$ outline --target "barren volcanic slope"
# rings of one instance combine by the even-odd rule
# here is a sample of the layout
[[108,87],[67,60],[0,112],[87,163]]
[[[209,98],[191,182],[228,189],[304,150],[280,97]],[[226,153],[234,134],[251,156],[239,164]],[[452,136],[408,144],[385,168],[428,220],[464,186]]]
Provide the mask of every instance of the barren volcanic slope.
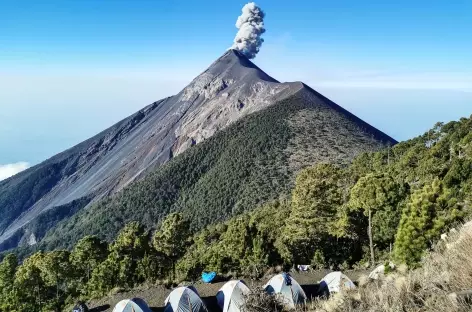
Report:
[[[320,161],[349,162],[358,152],[377,149],[395,141],[301,83],[280,83],[266,74],[238,52],[229,50],[177,95],[156,102],[90,139],[44,162],[0,183],[0,241],[5,249],[23,242],[34,244],[62,219],[70,217],[87,205],[91,206],[60,226],[54,233],[70,232],[72,224],[85,226],[86,221],[100,220],[104,224],[113,223],[109,235],[130,219],[129,211],[133,211],[132,202],[141,203],[142,214],[133,217],[149,224],[156,222],[171,209],[191,210],[192,205],[200,206],[203,202],[193,203],[205,191],[203,186],[211,184],[219,185],[232,178],[224,175],[241,175],[240,184],[270,179],[275,169],[282,177],[278,183],[289,182],[299,168]],[[222,190],[216,197],[224,199],[221,207],[226,213],[218,215],[214,210],[197,225],[207,224],[226,217],[230,214],[249,209],[251,205],[276,196],[276,188],[264,190],[259,198],[243,205]],[[215,166],[235,162],[229,151],[235,155],[244,144],[248,147],[245,172],[228,172],[215,170]],[[211,137],[218,132],[216,136],[189,154],[183,152],[190,147]],[[171,177],[183,172],[189,176],[184,186]],[[187,158],[209,160],[202,169]],[[110,209],[122,203],[124,197],[133,199],[120,209]],[[75,240],[84,230],[75,229],[70,239]],[[264,149],[262,138],[275,143]],[[126,187],[130,182],[145,178],[142,182]],[[164,190],[163,182],[174,191],[170,193]],[[262,159],[264,153],[275,159]],[[99,200],[117,192],[111,199]],[[174,158],[168,165],[154,169]],[[236,163],[234,168],[240,168],[243,163]],[[257,179],[246,179],[256,174]]]

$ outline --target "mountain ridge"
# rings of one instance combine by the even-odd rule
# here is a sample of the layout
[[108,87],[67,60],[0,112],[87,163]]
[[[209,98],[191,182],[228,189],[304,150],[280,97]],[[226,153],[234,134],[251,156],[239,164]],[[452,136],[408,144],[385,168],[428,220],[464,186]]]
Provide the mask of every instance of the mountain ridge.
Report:
[[347,166],[355,156],[363,152],[378,150],[394,142],[381,142],[365,131],[361,131],[357,124],[323,102],[310,99],[313,94],[307,89],[302,89],[294,95],[239,120],[227,128],[223,129],[207,140],[183,153],[118,193],[94,204],[61,223],[46,234],[41,249],[70,248],[69,244],[86,235],[96,235],[109,241],[127,222],[136,221],[151,229],[170,212],[181,211],[191,220],[192,230],[198,230],[207,225],[222,221],[239,214],[253,209],[264,203],[289,194],[296,175],[302,168],[321,162],[329,162]]
[[[44,162],[0,183],[0,216],[3,220],[0,224],[0,244],[5,242],[16,233],[44,213],[53,208],[65,206],[76,200],[85,206],[118,192],[134,181],[139,180],[150,172],[194,145],[204,141],[244,117],[261,110],[301,92],[310,101],[326,104],[362,125],[363,131],[372,132],[376,140],[395,143],[396,141],[348,112],[301,82],[280,83],[235,50],[228,50],[180,92],[173,96],[154,102],[89,139],[52,157]],[[72,207],[71,211],[77,211],[84,207]],[[90,197],[90,201],[78,200]]]

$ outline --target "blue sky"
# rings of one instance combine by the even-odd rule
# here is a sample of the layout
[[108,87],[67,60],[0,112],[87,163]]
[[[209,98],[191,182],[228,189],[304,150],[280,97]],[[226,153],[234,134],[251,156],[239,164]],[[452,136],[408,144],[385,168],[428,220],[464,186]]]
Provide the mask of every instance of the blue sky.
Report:
[[[35,164],[91,136],[157,99],[176,93],[225,51],[231,44],[237,30],[234,25],[245,1],[154,1],[86,0],[14,1],[0,0],[0,178],[7,165],[22,162]],[[265,43],[254,62],[279,81],[303,81],[368,122],[399,140],[407,139],[422,133],[438,121],[447,121],[471,115],[472,108],[472,1],[421,1],[323,1],[315,0],[289,1],[264,0],[255,2],[266,12]]]

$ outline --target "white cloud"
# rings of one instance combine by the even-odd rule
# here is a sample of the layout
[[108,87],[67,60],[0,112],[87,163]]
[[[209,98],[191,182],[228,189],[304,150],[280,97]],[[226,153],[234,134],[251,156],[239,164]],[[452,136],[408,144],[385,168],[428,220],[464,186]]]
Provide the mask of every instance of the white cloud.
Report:
[[16,163],[3,165],[0,165],[0,181],[8,178],[26,169],[30,166],[29,163],[25,162],[20,162]]

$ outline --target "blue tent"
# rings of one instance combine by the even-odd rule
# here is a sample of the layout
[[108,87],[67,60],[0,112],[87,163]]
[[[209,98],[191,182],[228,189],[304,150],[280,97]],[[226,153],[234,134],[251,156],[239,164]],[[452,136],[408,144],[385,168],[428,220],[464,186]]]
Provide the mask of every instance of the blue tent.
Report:
[[216,276],[216,272],[203,272],[202,275],[202,281],[205,283],[210,283],[214,280]]

